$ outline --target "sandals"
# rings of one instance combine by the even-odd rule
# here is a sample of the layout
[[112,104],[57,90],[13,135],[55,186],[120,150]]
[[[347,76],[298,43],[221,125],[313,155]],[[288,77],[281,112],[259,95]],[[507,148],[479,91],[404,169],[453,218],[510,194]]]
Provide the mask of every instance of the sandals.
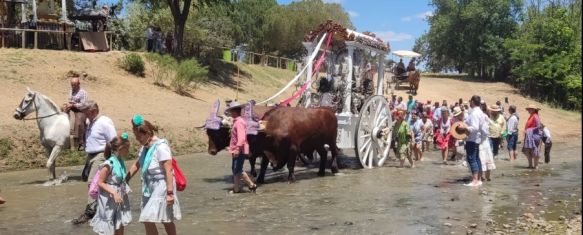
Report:
[[252,184],[254,185],[249,187],[250,192],[255,193],[256,193],[256,190],[258,186],[257,184]]

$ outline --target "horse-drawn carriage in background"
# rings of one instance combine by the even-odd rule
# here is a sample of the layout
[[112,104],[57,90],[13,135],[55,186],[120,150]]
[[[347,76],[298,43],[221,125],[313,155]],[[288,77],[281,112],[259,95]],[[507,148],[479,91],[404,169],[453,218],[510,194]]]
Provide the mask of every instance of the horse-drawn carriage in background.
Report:
[[[420,78],[420,73],[415,69],[407,69],[403,68],[403,71],[399,71],[397,64],[391,69],[392,76],[389,82],[394,84],[394,88],[398,88],[403,81],[409,83],[409,92],[412,94],[416,94],[419,86]],[[421,54],[411,51],[407,51],[401,50],[392,52],[392,54],[400,58],[411,58],[411,60],[421,57]]]

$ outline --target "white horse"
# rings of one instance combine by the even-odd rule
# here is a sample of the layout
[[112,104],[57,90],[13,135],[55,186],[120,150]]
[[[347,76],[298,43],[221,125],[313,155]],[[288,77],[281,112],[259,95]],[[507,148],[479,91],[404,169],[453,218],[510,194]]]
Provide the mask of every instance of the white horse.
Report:
[[[30,88],[27,88],[27,94],[22,100],[16,109],[15,108],[14,118],[18,120],[36,120],[40,131],[40,135],[41,143],[45,149],[48,156],[48,160],[46,166],[49,171],[49,180],[53,180],[56,179],[55,165],[55,160],[62,149],[65,148],[69,141],[70,129],[68,114],[61,112],[57,105],[47,97],[38,92],[30,90]],[[36,118],[24,119],[27,115],[36,111]]]

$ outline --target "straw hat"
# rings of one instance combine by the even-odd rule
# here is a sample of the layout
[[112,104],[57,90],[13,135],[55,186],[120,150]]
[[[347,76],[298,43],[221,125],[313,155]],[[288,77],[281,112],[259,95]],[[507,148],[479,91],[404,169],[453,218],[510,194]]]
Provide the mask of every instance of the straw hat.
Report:
[[247,105],[247,103],[241,104],[240,104],[236,101],[231,101],[233,102],[229,103],[227,109],[224,110],[225,114],[229,114],[231,110],[235,109],[236,108],[242,108]]
[[461,121],[460,121],[453,123],[450,129],[450,133],[453,137],[454,138],[458,140],[463,140],[467,138],[467,133],[465,132],[459,132],[457,131],[457,127],[462,126],[460,125],[465,125],[465,123]]
[[459,115],[463,113],[460,107],[458,106],[457,106],[453,108],[453,115],[454,117]]
[[502,111],[500,107],[501,106],[495,105],[491,105],[491,106],[487,108],[491,111],[497,112],[501,112]]
[[531,109],[535,110],[537,111],[542,109],[538,108],[535,104],[529,104],[526,108],[526,110]]

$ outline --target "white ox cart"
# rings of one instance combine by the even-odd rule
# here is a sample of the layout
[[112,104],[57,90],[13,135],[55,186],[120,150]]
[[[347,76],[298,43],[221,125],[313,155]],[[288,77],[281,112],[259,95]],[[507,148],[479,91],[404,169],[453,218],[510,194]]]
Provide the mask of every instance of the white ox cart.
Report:
[[[303,44],[309,52],[305,60],[307,75],[312,75],[314,49],[318,49],[322,54],[324,49],[315,43],[320,38],[320,45],[324,36],[332,34],[325,61],[327,77],[325,83],[319,78],[319,85],[328,84],[328,90],[320,89],[316,91],[305,90],[298,105],[303,107],[330,106],[336,109],[338,124],[338,147],[342,149],[354,149],[356,154],[364,168],[372,168],[382,166],[389,156],[393,123],[387,101],[383,95],[384,71],[384,59],[390,49],[388,44],[377,38],[373,34],[356,32],[346,28],[332,21],[327,21],[305,36]],[[304,76],[300,81],[303,85],[312,80],[312,76]],[[371,67],[375,68],[378,73],[375,79],[372,75]],[[374,79],[377,85],[372,89]],[[374,66],[366,65],[370,63]]]

